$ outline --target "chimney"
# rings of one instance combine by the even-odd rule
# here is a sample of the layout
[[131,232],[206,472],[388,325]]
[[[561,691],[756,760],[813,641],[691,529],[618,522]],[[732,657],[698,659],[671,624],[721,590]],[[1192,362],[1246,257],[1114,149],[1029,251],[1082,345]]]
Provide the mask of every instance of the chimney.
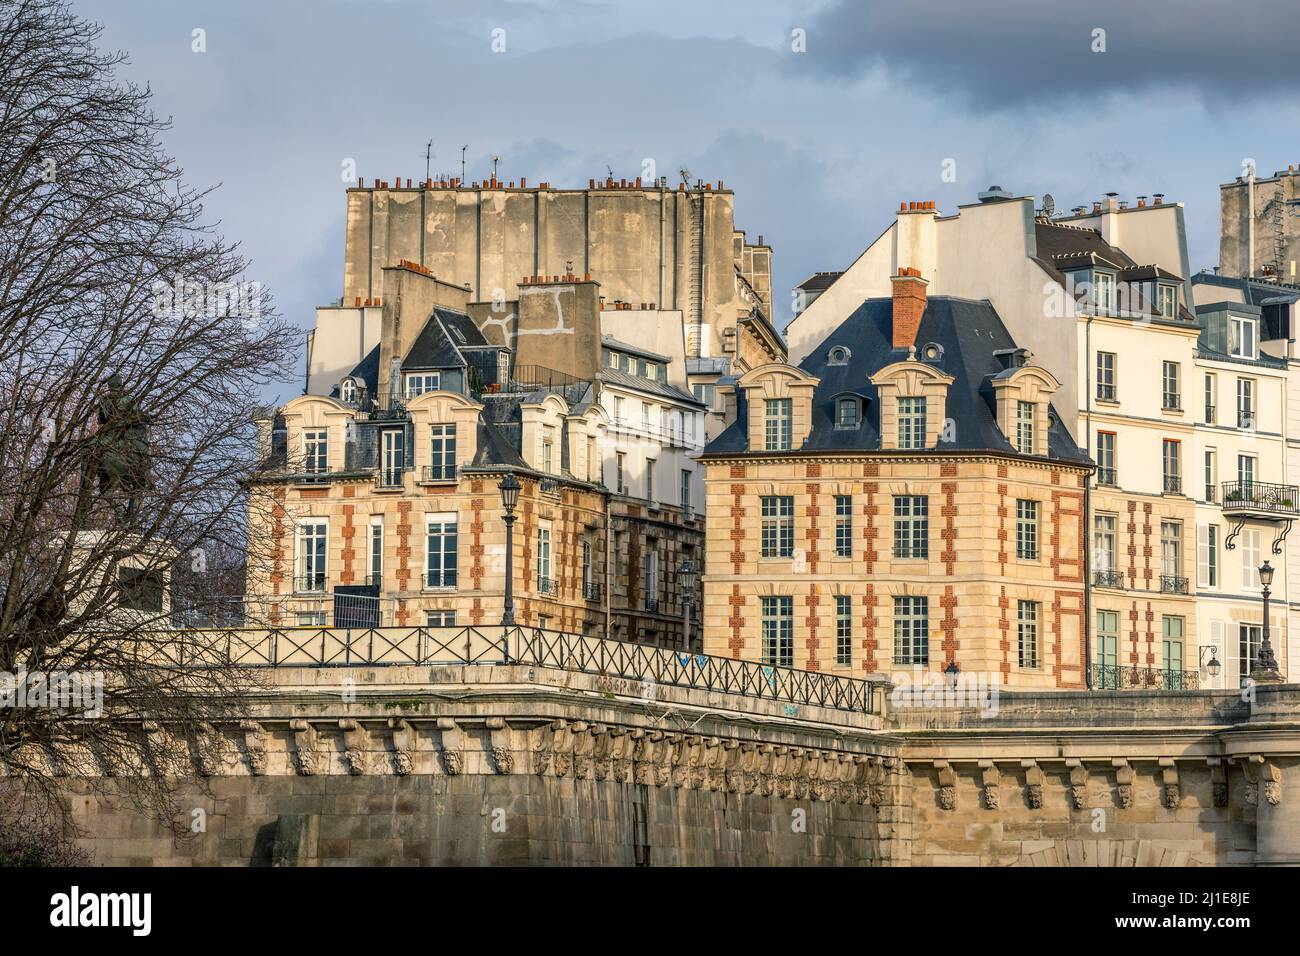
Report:
[[900,267],[898,274],[892,277],[892,346],[896,349],[908,349],[914,347],[922,316],[926,306],[928,281],[923,278],[919,269],[908,267]]

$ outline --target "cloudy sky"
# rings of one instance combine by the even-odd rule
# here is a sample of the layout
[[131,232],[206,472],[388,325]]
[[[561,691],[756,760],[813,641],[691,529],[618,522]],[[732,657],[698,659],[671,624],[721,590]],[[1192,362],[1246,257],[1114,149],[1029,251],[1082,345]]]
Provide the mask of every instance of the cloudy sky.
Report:
[[[75,11],[105,25],[104,43],[130,54],[125,77],[152,85],[157,111],[175,120],[167,144],[194,185],[222,184],[207,208],[252,260],[250,277],[270,285],[284,314],[307,329],[315,306],[341,295],[345,161],[366,178],[423,177],[425,142],[434,139],[433,173],[458,173],[465,144],[468,179],[481,178],[500,154],[502,177],[577,186],[596,176],[635,177],[648,157],[671,179],[680,167],[735,188],[737,225],[773,244],[778,321],[790,319],[790,288],[813,271],[842,268],[889,223],[899,200],[934,199],[946,212],[994,182],[1023,195],[1051,193],[1062,210],[1116,191],[1124,198],[1159,192],[1186,205],[1193,269],[1217,264],[1218,184],[1238,175],[1247,157],[1265,174],[1300,160],[1300,104],[1294,97],[1300,65],[1289,31],[1290,0],[1144,3],[1103,0],[1063,7],[1029,0],[792,0],[605,2],[597,0],[72,0]],[[194,30],[202,30],[206,52],[194,52]]]

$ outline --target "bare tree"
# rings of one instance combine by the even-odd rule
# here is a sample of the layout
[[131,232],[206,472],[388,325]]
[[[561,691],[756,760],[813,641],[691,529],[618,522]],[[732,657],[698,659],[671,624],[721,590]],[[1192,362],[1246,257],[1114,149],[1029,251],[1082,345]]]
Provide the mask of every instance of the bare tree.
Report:
[[[117,77],[124,55],[99,50],[100,27],[75,16],[61,0],[0,0],[0,704],[0,769],[11,787],[55,795],[59,775],[113,776],[162,818],[172,817],[170,773],[190,773],[188,755],[213,725],[236,717],[251,676],[226,663],[218,644],[203,652],[201,633],[173,630],[166,585],[174,575],[192,600],[210,580],[215,591],[229,590],[244,547],[248,503],[241,484],[258,454],[254,418],[263,390],[291,374],[299,334],[276,314],[262,288],[246,281],[247,263],[203,215],[204,192],[189,188],[160,141],[169,124],[149,111],[150,92]],[[104,679],[102,713],[30,692],[45,674]]]

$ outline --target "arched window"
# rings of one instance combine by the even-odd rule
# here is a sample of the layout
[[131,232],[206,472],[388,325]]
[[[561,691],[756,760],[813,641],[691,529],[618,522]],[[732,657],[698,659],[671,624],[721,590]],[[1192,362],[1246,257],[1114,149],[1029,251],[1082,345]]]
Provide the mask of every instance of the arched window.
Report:
[[828,364],[834,366],[840,366],[848,364],[851,354],[850,350],[846,347],[842,346],[836,346],[831,348],[828,354]]
[[354,379],[348,378],[341,383],[340,392],[341,401],[346,404],[353,404],[356,400],[356,385]]

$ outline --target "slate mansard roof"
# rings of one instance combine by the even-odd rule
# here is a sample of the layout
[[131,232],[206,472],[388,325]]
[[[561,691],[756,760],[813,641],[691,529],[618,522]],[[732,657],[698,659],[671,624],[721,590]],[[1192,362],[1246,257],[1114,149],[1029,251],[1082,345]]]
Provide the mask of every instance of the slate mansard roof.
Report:
[[[799,367],[821,381],[814,391],[811,432],[798,452],[865,452],[881,450],[879,396],[869,377],[884,367],[907,358],[907,351],[892,348],[892,299],[868,299],[806,357]],[[1007,370],[996,353],[1018,348],[989,302],[937,296],[929,299],[917,335],[917,359],[954,378],[947,395],[947,416],[953,420],[953,442],[940,442],[932,451],[988,451],[1012,455],[1018,454],[996,424],[992,379]],[[742,389],[736,420],[703,450],[706,456],[760,450],[747,448],[749,408]],[[1091,461],[1071,437],[1054,408],[1050,412],[1047,458],[1088,465]],[[867,400],[860,425],[854,429],[835,427],[835,400],[850,393]],[[847,364],[830,365],[829,354],[837,345],[849,349]],[[933,359],[925,358],[928,345],[939,345],[942,355]]]
[[464,313],[439,307],[435,308],[402,362],[402,371],[421,370],[433,370],[465,367],[468,363],[463,353],[467,351],[500,348],[490,344],[473,320]]

